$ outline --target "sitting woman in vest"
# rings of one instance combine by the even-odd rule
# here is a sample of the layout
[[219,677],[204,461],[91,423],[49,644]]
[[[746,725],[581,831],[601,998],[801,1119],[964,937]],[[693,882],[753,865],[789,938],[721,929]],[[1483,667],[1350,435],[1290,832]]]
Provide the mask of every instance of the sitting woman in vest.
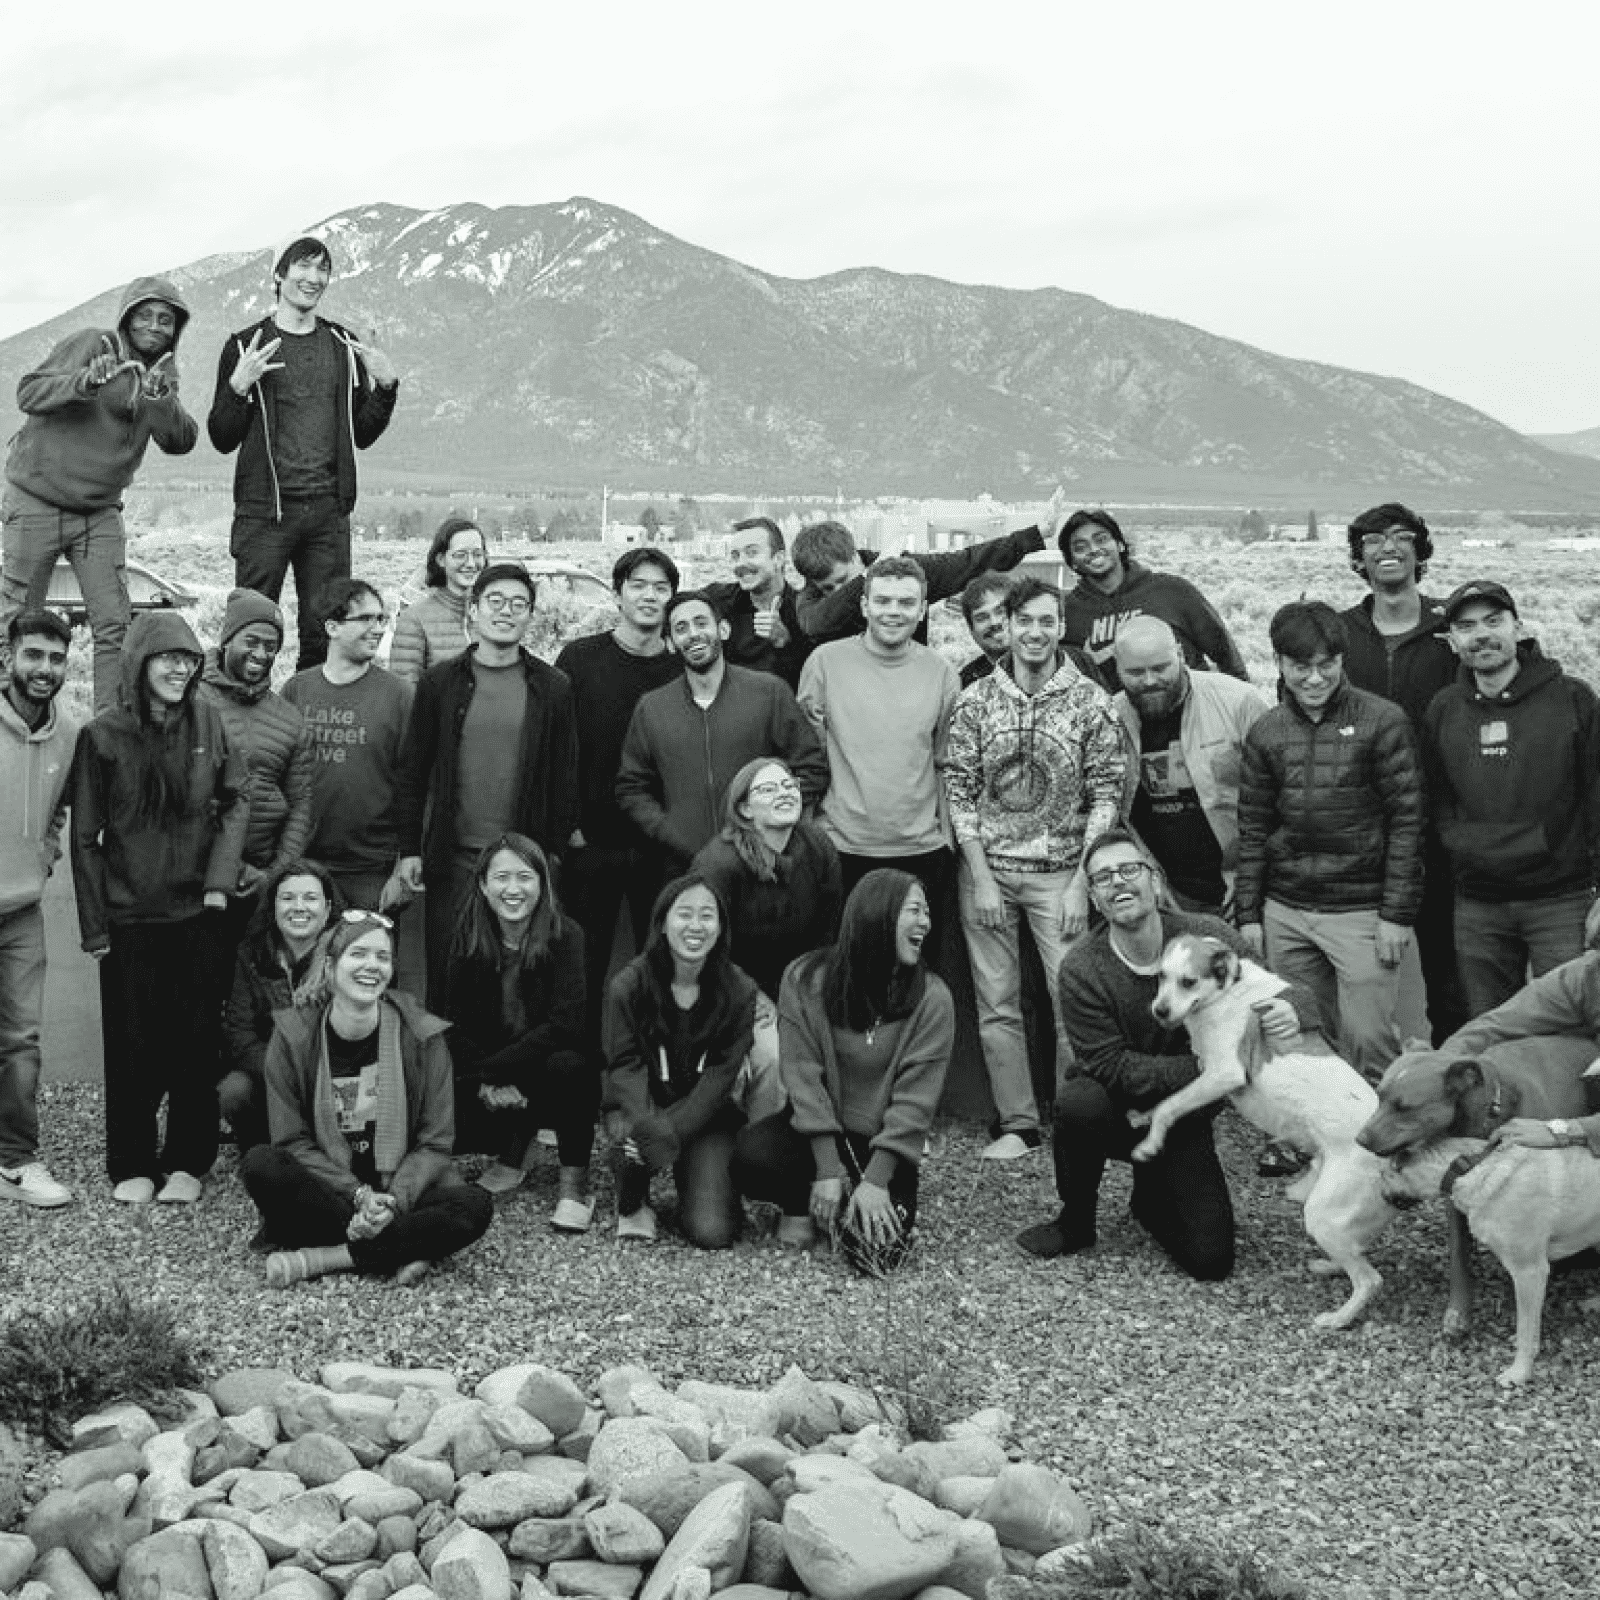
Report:
[[392,674],[414,688],[424,670],[459,656],[471,642],[466,629],[466,607],[472,586],[488,560],[485,536],[471,520],[455,516],[445,519],[433,537],[424,563],[427,594],[398,613],[387,667]]
[[558,1200],[551,1222],[560,1231],[583,1232],[593,1216],[587,1180],[600,1089],[598,1065],[584,1050],[585,972],[582,930],[560,910],[544,851],[524,834],[507,833],[483,849],[474,868],[476,891],[463,900],[449,968],[450,1044],[455,1067],[457,1151],[484,1151],[496,1159],[477,1181],[493,1195],[512,1191],[522,1182],[524,1157],[538,1127],[551,1127],[557,1136],[560,1165]]
[[276,1012],[291,1007],[320,976],[319,945],[333,917],[344,908],[343,899],[326,869],[316,862],[297,860],[282,864],[263,884],[258,908],[247,928],[236,958],[231,992],[224,1019],[224,1071],[218,1086],[220,1110],[233,1130],[241,1158],[251,1147],[268,1142],[265,1078],[265,1061]]
[[277,1247],[265,1265],[268,1284],[280,1288],[328,1273],[348,1271],[392,1275],[400,1286],[418,1282],[430,1266],[475,1242],[492,1221],[493,1203],[482,1189],[458,1181],[450,1158],[455,1134],[452,1068],[444,1037],[448,1025],[403,993],[390,992],[393,973],[392,922],[376,912],[344,911],[328,942],[324,980],[306,1002],[278,1015],[265,1066],[271,1144],[251,1149],[240,1168],[244,1185],[261,1214],[266,1237]]
[[921,881],[900,870],[882,868],[867,873],[846,901],[838,943],[793,962],[784,976],[779,1002],[782,1079],[789,1096],[788,1110],[747,1126],[738,1141],[734,1176],[744,1194],[778,1203],[783,1213],[778,1236],[787,1244],[807,1246],[818,1228],[837,1234],[848,1258],[863,1272],[878,1274],[898,1264],[909,1245],[917,1208],[919,1165],[942,1092],[954,1039],[954,1009],[943,980],[925,970],[921,956],[931,917]]
[[654,1239],[657,1219],[648,1202],[651,1175],[671,1166],[677,1183],[680,1227],[689,1241],[703,1248],[724,1248],[734,1242],[742,1212],[729,1168],[735,1138],[745,1119],[733,1096],[740,1069],[751,1047],[757,991],[752,981],[730,961],[728,918],[713,888],[693,871],[668,883],[656,900],[644,951],[617,974],[608,987],[603,1014],[603,1045],[607,1063],[605,1098],[618,1187],[618,1238]]

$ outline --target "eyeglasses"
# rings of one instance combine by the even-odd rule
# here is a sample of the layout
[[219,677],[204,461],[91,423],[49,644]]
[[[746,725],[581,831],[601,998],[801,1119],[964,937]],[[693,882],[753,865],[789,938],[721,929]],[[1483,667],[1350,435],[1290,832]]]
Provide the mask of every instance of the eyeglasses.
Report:
[[1105,868],[1090,874],[1087,880],[1091,887],[1100,890],[1109,888],[1116,883],[1132,883],[1149,870],[1149,864],[1143,861],[1132,861]]
[[1379,549],[1391,543],[1398,547],[1414,548],[1416,544],[1416,535],[1410,531],[1390,530],[1382,532],[1367,533],[1362,536],[1362,549],[1367,550]]
[[365,910],[358,908],[350,908],[341,912],[341,921],[348,924],[357,924],[367,922],[375,923],[386,930],[393,931],[394,923],[392,919],[378,912]]
[[763,800],[773,798],[782,793],[799,794],[801,790],[797,782],[792,779],[782,779],[752,785],[747,792],[749,797]]
[[163,671],[182,671],[192,674],[198,670],[201,664],[199,658],[186,651],[164,651],[150,655],[149,661]]
[[526,615],[531,610],[531,602],[524,596],[512,596],[496,593],[486,593],[480,597],[478,603],[493,614],[506,613],[514,617]]
[[345,624],[355,624],[363,629],[372,628],[382,628],[387,626],[389,618],[385,612],[355,614],[339,619]]

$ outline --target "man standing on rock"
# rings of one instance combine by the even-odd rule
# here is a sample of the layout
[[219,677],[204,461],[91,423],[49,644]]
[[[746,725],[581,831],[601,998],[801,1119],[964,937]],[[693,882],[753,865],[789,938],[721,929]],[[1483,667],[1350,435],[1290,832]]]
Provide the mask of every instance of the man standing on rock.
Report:
[[275,310],[258,324],[234,334],[223,345],[208,430],[213,445],[224,454],[239,452],[234,481],[235,512],[230,543],[237,584],[277,600],[287,571],[293,566],[298,606],[299,668],[303,671],[324,659],[327,639],[315,607],[325,585],[351,572],[349,515],[357,498],[356,450],[370,447],[385,431],[397,402],[398,378],[388,357],[338,324],[315,315],[332,276],[332,258],[324,241],[301,237],[286,248],[274,268]]
[[17,404],[27,419],[9,446],[0,519],[3,523],[3,581],[0,585],[0,626],[20,610],[37,610],[46,600],[51,573],[61,556],[72,562],[94,639],[94,706],[97,714],[114,708],[120,672],[120,651],[131,613],[124,571],[126,544],[121,502],[152,438],[165,454],[186,455],[196,443],[198,426],[180,403],[174,357],[190,312],[180,292],[168,279],[148,277],[136,280],[123,295],[115,330],[86,329],[67,338],[18,383]]
[[36,1093],[40,1070],[40,1026],[46,958],[41,902],[48,873],[60,853],[58,839],[65,812],[65,791],[78,734],[77,725],[54,704],[65,679],[70,630],[56,614],[38,609],[13,615],[6,628],[9,659],[0,706],[0,1197],[43,1209],[65,1206],[74,1197],[39,1158]]

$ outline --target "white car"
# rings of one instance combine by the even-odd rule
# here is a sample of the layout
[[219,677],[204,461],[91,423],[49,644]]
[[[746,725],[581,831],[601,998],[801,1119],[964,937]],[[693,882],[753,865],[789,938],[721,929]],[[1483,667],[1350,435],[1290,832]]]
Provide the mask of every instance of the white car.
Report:
[[[200,598],[182,583],[164,578],[131,559],[125,563],[125,578],[132,610],[137,611],[194,607]],[[52,572],[45,600],[46,607],[62,614],[73,627],[87,622],[87,608],[83,599],[76,572],[66,560],[60,560]]]

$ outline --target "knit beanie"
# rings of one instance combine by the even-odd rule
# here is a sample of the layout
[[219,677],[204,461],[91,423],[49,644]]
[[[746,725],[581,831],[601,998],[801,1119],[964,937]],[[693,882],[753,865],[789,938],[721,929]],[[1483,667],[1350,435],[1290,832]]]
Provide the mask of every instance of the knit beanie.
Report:
[[225,646],[232,637],[253,623],[267,623],[277,630],[281,641],[284,634],[283,616],[277,604],[254,590],[238,587],[229,594],[219,635],[219,646]]

